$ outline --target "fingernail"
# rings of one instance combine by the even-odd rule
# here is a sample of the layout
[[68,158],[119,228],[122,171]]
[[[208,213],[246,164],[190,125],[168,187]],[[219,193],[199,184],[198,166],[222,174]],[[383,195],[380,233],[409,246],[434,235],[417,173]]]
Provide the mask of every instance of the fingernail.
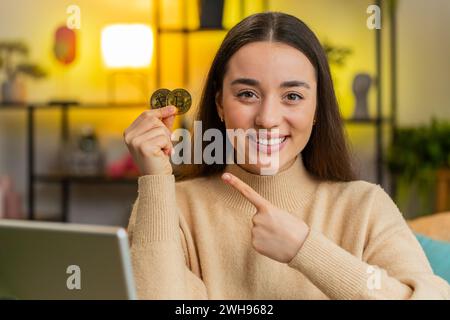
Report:
[[172,157],[174,155],[175,151],[174,149],[171,149],[170,153]]
[[231,180],[231,176],[227,173],[224,173],[222,176],[223,179],[227,181],[230,181]]

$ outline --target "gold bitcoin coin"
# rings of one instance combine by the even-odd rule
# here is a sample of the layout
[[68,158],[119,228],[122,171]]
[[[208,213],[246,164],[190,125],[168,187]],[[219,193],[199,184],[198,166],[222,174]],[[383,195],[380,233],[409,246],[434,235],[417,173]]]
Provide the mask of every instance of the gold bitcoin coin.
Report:
[[172,91],[167,95],[167,105],[173,105],[178,109],[177,113],[178,115],[186,113],[190,108],[192,103],[192,99],[190,93],[184,89],[180,88]]
[[152,95],[150,99],[150,105],[152,109],[155,109],[162,108],[168,105],[167,100],[167,99],[168,94],[169,96],[170,90],[163,88],[155,91]]

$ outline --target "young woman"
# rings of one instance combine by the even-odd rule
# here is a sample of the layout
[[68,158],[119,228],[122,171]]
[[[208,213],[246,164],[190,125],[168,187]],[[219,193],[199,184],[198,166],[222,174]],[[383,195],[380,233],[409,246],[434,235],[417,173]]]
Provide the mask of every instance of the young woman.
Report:
[[245,147],[255,148],[268,158],[278,157],[278,170],[270,175],[261,175],[264,163],[260,161],[229,164],[195,165],[194,179],[175,182],[169,157],[172,149],[171,130],[176,110],[173,106],[143,112],[124,132],[124,139],[142,173],[138,181],[138,198],[133,207],[129,227],[134,272],[139,297],[146,299],[404,299],[450,298],[450,289],[446,282],[433,274],[427,259],[396,206],[380,186],[355,180],[344,137],[343,130],[326,56],[317,38],[305,24],[293,16],[280,13],[262,13],[248,17],[229,31],[214,59],[204,89],[198,115],[204,130],[216,128],[225,136],[228,129],[266,129],[269,137],[245,136]]

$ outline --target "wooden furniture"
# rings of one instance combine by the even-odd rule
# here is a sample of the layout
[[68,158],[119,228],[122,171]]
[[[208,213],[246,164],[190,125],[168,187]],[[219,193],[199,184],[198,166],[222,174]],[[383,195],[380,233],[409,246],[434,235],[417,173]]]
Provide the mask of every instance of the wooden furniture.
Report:
[[[450,210],[449,197],[450,199],[450,169],[441,169],[437,171],[436,192],[436,211],[441,212],[446,210]],[[449,232],[450,234],[450,227]]]
[[450,241],[450,211],[446,212],[438,213],[421,217],[407,221],[412,230],[415,232],[434,239],[442,241]]

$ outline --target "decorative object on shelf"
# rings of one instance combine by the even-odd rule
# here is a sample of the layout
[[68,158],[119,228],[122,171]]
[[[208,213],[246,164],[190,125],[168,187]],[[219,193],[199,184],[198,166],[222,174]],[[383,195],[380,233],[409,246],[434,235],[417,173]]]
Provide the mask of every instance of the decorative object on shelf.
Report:
[[22,61],[18,63],[13,63],[19,59],[15,56],[27,57],[29,51],[27,46],[23,42],[4,41],[0,43],[0,71],[4,73],[5,79],[1,87],[2,103],[9,104],[24,103],[26,99],[26,88],[21,75],[23,75],[38,79],[45,77],[46,73],[40,66]]
[[150,65],[153,52],[154,41],[151,27],[145,24],[114,24],[103,27],[101,34],[101,50],[104,63],[107,67],[112,69],[135,68],[145,68]]
[[199,0],[200,10],[200,28],[205,29],[219,29],[223,28],[222,19],[223,21],[224,0]]
[[370,75],[366,73],[360,73],[355,76],[353,82],[352,89],[355,96],[355,106],[354,110],[353,119],[362,120],[369,119],[368,104],[368,94],[372,81],[372,79]]
[[66,146],[64,154],[64,170],[70,174],[87,176],[92,175],[99,175],[103,173],[103,155],[101,151],[97,137],[93,128],[89,125],[85,125],[81,129],[73,144]]
[[[438,179],[437,174],[450,170],[450,122],[433,119],[430,124],[416,127],[410,127],[398,128],[395,137],[394,142],[389,149],[387,161],[388,167],[390,171],[395,177],[399,186],[397,202],[404,207],[412,198],[419,202],[419,206],[415,205],[413,210],[420,210],[420,214],[437,211],[433,207],[433,199],[436,194],[435,189]],[[411,197],[413,189],[416,189],[418,197]]]
[[21,203],[21,198],[19,194],[15,190],[14,184],[10,176],[4,175],[6,176],[0,176],[0,218],[17,219],[23,219],[23,213]]
[[124,156],[108,165],[106,172],[108,177],[114,178],[135,177],[139,176],[139,169],[135,164],[132,158],[131,154],[127,153]]
[[146,103],[149,95],[148,72],[146,69],[151,63],[153,53],[154,41],[152,30],[149,25],[143,24],[115,24],[104,27],[101,34],[101,49],[103,61],[106,67],[112,71],[108,74],[108,89],[109,103],[113,104],[117,103],[116,95],[119,76],[125,78],[128,84],[133,84],[139,92],[139,100],[135,103]]
[[76,42],[76,35],[75,31],[71,29],[64,25],[58,28],[55,33],[54,38],[54,46],[53,50],[56,59],[64,65],[68,65],[72,63],[76,58],[76,51],[77,47]]

